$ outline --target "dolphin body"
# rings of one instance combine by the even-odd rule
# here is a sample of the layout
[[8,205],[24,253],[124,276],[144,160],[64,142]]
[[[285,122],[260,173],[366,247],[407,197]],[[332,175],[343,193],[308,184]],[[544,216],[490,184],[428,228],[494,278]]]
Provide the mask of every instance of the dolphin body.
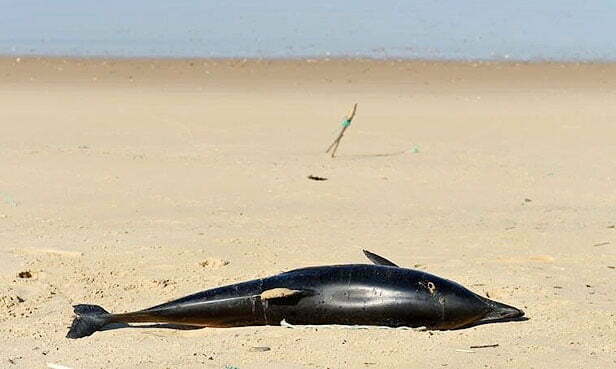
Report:
[[364,250],[365,255],[375,264],[354,264],[311,267],[293,270],[269,277],[211,289],[136,312],[113,314],[96,305],[74,305],[76,316],[66,337],[75,339],[88,336],[112,323],[160,323],[187,326],[212,327],[229,327],[271,325],[279,325],[283,320],[294,325],[364,325],[398,327],[424,327],[437,330],[456,329],[491,321],[514,320],[525,315],[522,310],[479,296],[459,284],[422,271],[403,268],[384,258]]

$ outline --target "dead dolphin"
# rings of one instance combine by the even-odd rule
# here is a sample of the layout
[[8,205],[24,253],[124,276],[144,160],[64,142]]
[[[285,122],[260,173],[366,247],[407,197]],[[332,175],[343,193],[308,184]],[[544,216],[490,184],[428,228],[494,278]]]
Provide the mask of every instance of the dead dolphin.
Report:
[[127,313],[113,314],[96,305],[74,305],[76,316],[68,333],[67,338],[80,338],[90,335],[111,323],[162,323],[178,325],[213,327],[229,327],[267,325],[279,325],[282,320],[294,325],[316,325],[320,324],[424,327],[440,330],[461,328],[471,325],[500,320],[510,320],[522,317],[524,312],[516,308],[480,296],[454,282],[420,271],[402,268],[384,258],[364,250],[365,255],[376,265],[356,264],[310,267],[290,271],[269,277],[207,290],[143,310]]

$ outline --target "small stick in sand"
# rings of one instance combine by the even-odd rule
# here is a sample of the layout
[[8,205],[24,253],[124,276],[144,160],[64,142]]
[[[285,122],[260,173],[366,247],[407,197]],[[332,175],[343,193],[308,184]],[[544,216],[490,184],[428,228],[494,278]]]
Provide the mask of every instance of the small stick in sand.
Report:
[[488,348],[492,348],[499,347],[499,344],[488,344],[486,345],[479,345],[469,346],[470,349],[475,349]]
[[344,133],[346,130],[350,125],[355,115],[358,103],[355,103],[351,111],[342,125],[342,129],[338,136],[328,148],[325,153],[330,153],[328,152],[332,151],[331,155],[332,159],[334,157]]

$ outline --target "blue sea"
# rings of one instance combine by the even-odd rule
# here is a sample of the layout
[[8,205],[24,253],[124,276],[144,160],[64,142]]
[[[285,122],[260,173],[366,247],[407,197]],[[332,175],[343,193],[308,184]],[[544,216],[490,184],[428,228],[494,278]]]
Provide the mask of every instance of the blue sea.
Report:
[[462,60],[529,60],[616,61],[616,1],[554,0],[529,1],[447,0],[397,1],[386,0],[304,1],[263,0],[211,1],[182,0],[174,1],[146,0],[0,0],[0,55],[23,55],[146,57],[222,57],[275,58],[328,57],[357,57]]

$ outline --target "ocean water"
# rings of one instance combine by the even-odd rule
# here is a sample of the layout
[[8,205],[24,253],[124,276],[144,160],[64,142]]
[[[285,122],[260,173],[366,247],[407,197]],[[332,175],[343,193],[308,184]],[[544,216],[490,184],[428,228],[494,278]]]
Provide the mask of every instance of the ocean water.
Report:
[[179,0],[171,1],[149,0],[0,0],[0,54],[13,55],[113,56],[126,57],[235,57],[268,58],[325,57],[357,57],[468,60],[551,60],[616,61],[616,0],[520,0],[516,1],[482,0],[433,0],[411,1],[372,0],[308,1],[261,0],[213,1]]

